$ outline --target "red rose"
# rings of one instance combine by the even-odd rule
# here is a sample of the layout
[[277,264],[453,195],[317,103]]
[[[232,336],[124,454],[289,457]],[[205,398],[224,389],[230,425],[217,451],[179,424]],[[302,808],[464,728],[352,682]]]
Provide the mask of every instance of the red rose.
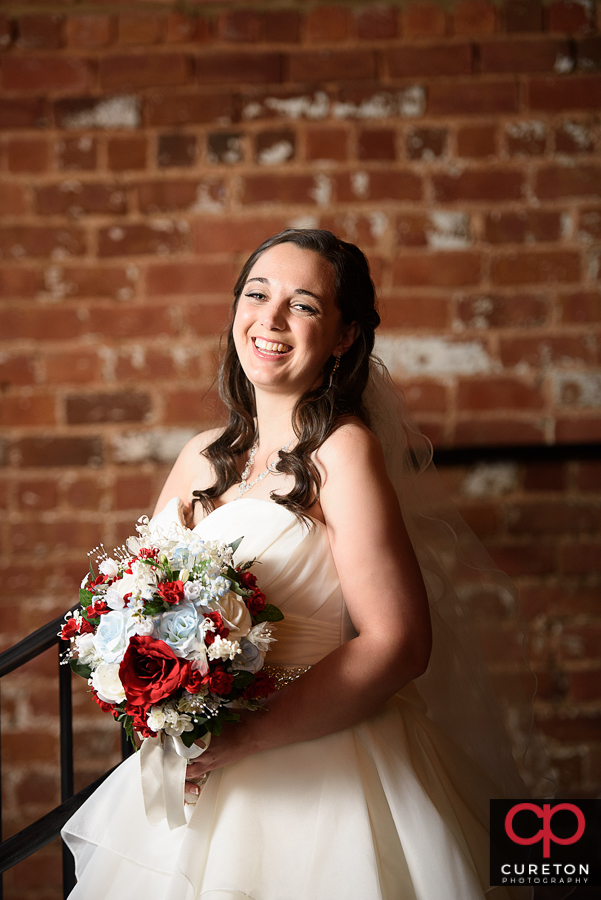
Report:
[[273,678],[262,672],[258,672],[255,679],[244,691],[242,695],[244,698],[250,700],[268,696],[276,690],[276,684]]
[[98,599],[86,609],[86,614],[87,618],[98,617],[102,615],[111,611],[107,603],[103,600]]
[[110,712],[111,714],[115,714],[115,705],[104,701],[99,698],[96,692],[92,689],[93,696],[95,701],[100,707],[104,712]]
[[228,673],[220,666],[218,666],[206,676],[211,693],[221,695],[226,695],[230,693],[232,689],[234,678],[234,676]]
[[157,559],[158,555],[158,548],[141,548],[138,554],[138,559]]
[[257,584],[257,579],[255,575],[249,572],[245,572],[240,575],[240,582],[245,589],[251,590],[255,589]]
[[160,583],[157,588],[164,601],[170,604],[174,604],[183,599],[184,599],[184,583],[181,581],[176,581],[174,582],[168,582]]
[[173,694],[182,686],[187,674],[187,662],[177,657],[168,645],[147,635],[132,635],[119,668],[119,674],[128,702],[137,706],[148,707]]
[[203,618],[209,619],[215,624],[215,631],[207,631],[205,634],[205,644],[209,646],[213,643],[217,635],[223,639],[227,638],[229,634],[229,629],[224,625],[222,617],[220,613],[216,611],[212,611],[205,614]]
[[246,604],[251,616],[255,615],[264,610],[266,603],[266,595],[259,590],[255,590],[250,598],[246,598]]
[[63,626],[61,632],[61,637],[63,640],[67,640],[73,637],[77,634],[82,634],[94,632],[93,626],[83,618],[78,621],[75,617],[71,617]]
[[151,737],[155,736],[155,732],[148,728],[147,723],[147,708],[131,704],[126,701],[125,710],[126,715],[133,717],[133,726],[136,731],[144,737]]
[[[109,582],[109,576],[105,575],[99,575],[91,581],[86,584],[86,589],[93,592],[93,588],[106,583]],[[116,579],[110,579],[111,582]]]
[[192,694],[198,693],[206,682],[201,675],[198,669],[193,669],[191,665],[189,666],[185,682],[183,685],[188,692]]
[[79,632],[79,629],[77,621],[75,618],[71,617],[67,621],[62,627],[61,633],[61,637],[64,641],[69,639]]

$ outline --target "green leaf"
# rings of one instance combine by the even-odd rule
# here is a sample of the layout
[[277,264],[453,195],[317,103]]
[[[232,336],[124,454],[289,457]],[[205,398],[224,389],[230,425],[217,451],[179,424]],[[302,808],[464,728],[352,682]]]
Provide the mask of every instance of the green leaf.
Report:
[[245,536],[240,537],[229,544],[232,550],[232,553],[235,553],[238,548],[244,537]]
[[231,591],[243,597],[251,595],[245,588],[241,587],[239,583],[240,573],[238,572],[229,565],[226,571],[226,577],[231,583]]
[[234,686],[238,689],[243,690],[253,682],[255,677],[253,673],[244,671],[237,671],[234,676]]
[[85,609],[92,603],[94,596],[88,589],[79,588],[79,601],[81,605]]
[[90,556],[89,559],[89,571],[92,578],[93,580],[96,577],[92,563]]
[[144,611],[146,615],[154,615],[159,614],[163,612],[170,607],[165,601],[158,599],[154,599],[146,602],[144,607]]
[[186,747],[190,748],[196,740],[203,737],[208,732],[204,723],[199,721],[195,725],[194,730],[187,732],[183,732],[181,736],[182,741]]
[[221,734],[223,727],[223,721],[220,717],[216,719],[212,719],[207,722],[207,730],[211,732],[211,734],[217,737]]
[[69,660],[69,664],[73,672],[78,675],[84,678],[88,679],[91,674],[91,669],[89,666],[82,664],[77,658],[73,658]]
[[257,624],[263,622],[276,622],[284,620],[284,616],[280,609],[271,604],[266,604],[265,608],[260,612],[253,616],[253,623]]
[[126,715],[118,717],[118,721],[120,721],[126,733],[128,739],[136,752],[138,749],[135,740],[134,736],[133,717]]

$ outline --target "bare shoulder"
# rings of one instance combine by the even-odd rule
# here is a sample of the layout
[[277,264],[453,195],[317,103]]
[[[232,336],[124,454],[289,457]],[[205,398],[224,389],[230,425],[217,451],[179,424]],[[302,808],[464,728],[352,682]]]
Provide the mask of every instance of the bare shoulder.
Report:
[[323,487],[328,481],[332,482],[348,477],[354,472],[375,466],[383,465],[383,456],[379,440],[366,424],[356,417],[348,417],[343,419],[335,430],[319,448],[315,455],[315,461],[321,474]]
[[182,458],[186,460],[196,458],[212,443],[219,437],[224,428],[213,428],[197,434],[188,441],[184,446],[178,458]]
[[203,452],[221,433],[223,429],[215,428],[200,433],[191,438],[183,447],[164,485],[156,505],[155,514],[161,510],[173,497],[178,497],[184,501],[188,499],[193,485],[197,487],[209,486],[213,475],[211,463],[203,456]]
[[321,475],[320,504],[331,535],[344,536],[343,540],[349,542],[349,530],[356,528],[358,510],[362,511],[361,521],[368,522],[374,533],[378,531],[376,522],[380,523],[379,531],[383,533],[387,527],[395,527],[399,512],[397,497],[388,476],[381,444],[376,435],[360,420],[350,418],[341,422],[339,426],[318,450],[315,461]]

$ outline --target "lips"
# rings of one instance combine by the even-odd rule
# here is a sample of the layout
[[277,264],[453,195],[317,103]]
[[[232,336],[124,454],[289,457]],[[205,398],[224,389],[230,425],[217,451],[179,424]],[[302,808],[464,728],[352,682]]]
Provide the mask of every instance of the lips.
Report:
[[293,348],[289,345],[284,343],[279,343],[268,341],[262,338],[255,337],[252,338],[255,348],[263,354],[283,355],[289,352]]

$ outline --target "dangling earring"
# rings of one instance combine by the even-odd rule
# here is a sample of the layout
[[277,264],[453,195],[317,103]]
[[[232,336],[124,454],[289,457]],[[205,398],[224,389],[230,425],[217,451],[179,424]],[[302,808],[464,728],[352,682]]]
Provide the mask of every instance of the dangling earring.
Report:
[[332,385],[334,376],[339,367],[340,363],[341,356],[336,354],[335,358],[335,362],[330,374],[329,387],[333,386]]

